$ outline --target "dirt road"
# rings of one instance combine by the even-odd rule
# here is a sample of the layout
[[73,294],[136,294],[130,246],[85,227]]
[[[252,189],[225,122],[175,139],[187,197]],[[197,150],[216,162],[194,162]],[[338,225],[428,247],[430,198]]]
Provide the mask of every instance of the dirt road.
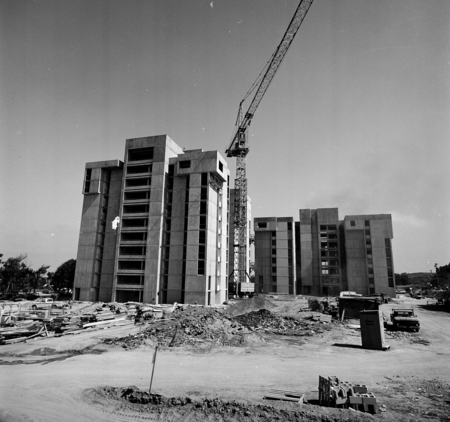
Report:
[[[356,384],[366,384],[378,398],[378,403],[386,405],[386,411],[373,418],[387,420],[444,420],[450,412],[446,396],[450,378],[450,314],[422,309],[427,300],[403,298],[396,303],[381,306],[387,316],[393,306],[415,307],[421,323],[421,332],[400,337],[386,333],[386,341],[391,347],[388,352],[360,349],[360,331],[339,325],[331,330],[309,337],[264,336],[267,342],[247,347],[223,347],[206,350],[193,348],[165,349],[158,353],[153,383],[153,391],[168,397],[181,396],[195,399],[219,397],[224,400],[240,399],[250,403],[269,403],[261,399],[269,388],[274,388],[306,392],[307,399],[317,399],[318,377],[332,375]],[[139,327],[130,325],[90,333],[38,340],[25,344],[0,346],[0,421],[112,421],[157,420],[156,415],[125,411],[113,403],[94,403],[83,391],[104,385],[122,387],[134,385],[143,390],[148,389],[152,365],[153,346],[149,345],[133,350],[126,350],[117,346],[108,346],[99,343],[101,338],[119,336],[138,331]],[[294,300],[274,301],[286,314],[298,312],[298,302]],[[429,391],[430,384],[439,387],[434,393],[435,399],[421,393]]]

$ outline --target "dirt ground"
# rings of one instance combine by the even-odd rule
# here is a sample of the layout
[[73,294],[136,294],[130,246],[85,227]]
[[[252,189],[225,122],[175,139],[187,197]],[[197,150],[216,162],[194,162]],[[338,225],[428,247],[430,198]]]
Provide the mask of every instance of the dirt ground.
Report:
[[[0,422],[37,421],[268,421],[276,420],[341,421],[450,421],[450,314],[438,307],[428,310],[425,299],[418,300],[404,296],[380,307],[387,317],[392,307],[414,307],[421,323],[420,333],[404,333],[386,331],[386,343],[391,347],[387,352],[361,349],[360,332],[351,320],[350,324],[326,323],[315,326],[312,335],[280,335],[262,330],[247,334],[259,340],[247,342],[244,347],[230,346],[216,346],[211,343],[173,347],[161,346],[158,351],[152,389],[153,396],[144,395],[149,388],[155,342],[146,339],[141,346],[126,349],[117,343],[103,343],[105,339],[119,338],[145,331],[154,321],[138,326],[125,322],[123,326],[93,330],[56,338],[41,338],[24,343],[0,346]],[[318,376],[336,376],[353,384],[365,384],[377,399],[378,414],[373,415],[349,410],[318,407]],[[309,312],[299,312],[307,303],[305,299],[278,296],[247,309],[241,302],[229,312],[232,316],[262,307],[277,315],[305,318]],[[262,399],[270,388],[303,392],[308,403],[301,404]],[[146,397],[147,403],[139,403],[138,397]]]

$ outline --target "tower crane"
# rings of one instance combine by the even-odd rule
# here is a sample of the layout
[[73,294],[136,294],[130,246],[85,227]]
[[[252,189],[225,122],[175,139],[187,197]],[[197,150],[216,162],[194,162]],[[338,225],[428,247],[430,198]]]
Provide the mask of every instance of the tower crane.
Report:
[[[246,165],[246,157],[249,151],[248,138],[248,129],[256,111],[296,34],[314,0],[301,0],[287,29],[280,43],[266,66],[239,105],[239,110],[235,129],[229,146],[226,150],[227,157],[236,157],[235,197],[234,202],[234,241],[233,245],[234,261],[234,269],[229,278],[233,277],[232,289],[237,294],[239,284],[246,281],[247,255],[248,242],[247,237],[247,188]],[[242,112],[242,104],[251,93],[256,89],[254,97],[244,116]]]

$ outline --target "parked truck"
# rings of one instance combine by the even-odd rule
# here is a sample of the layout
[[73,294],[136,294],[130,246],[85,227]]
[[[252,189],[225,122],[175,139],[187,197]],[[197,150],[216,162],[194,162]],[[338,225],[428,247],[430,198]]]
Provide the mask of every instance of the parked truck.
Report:
[[404,308],[402,309],[398,308],[392,310],[391,317],[391,321],[394,329],[397,330],[397,329],[410,330],[418,332],[420,328],[420,323],[412,308]]
[[239,296],[241,297],[248,296],[252,297],[254,295],[255,291],[255,284],[251,282],[241,282],[239,285]]

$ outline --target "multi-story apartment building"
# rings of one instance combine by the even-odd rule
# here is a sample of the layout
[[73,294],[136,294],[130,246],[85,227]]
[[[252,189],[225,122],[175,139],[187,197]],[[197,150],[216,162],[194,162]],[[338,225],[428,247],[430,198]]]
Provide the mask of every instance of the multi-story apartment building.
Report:
[[297,260],[296,264],[299,277],[297,284],[299,288],[299,293],[317,295],[339,295],[343,285],[342,280],[342,250],[340,242],[340,237],[338,213],[338,208],[312,210],[304,209],[300,210],[300,221],[296,223],[296,236],[298,240],[297,255]]
[[395,298],[395,282],[393,258],[391,241],[393,237],[392,220],[390,214],[381,214],[379,215],[360,215],[346,216],[341,224],[345,239],[345,248],[346,262],[344,275],[347,289],[362,294],[368,294],[381,293]]
[[255,244],[255,287],[257,292],[262,293],[275,293],[296,294],[295,283],[295,265],[294,226],[294,221],[292,217],[280,218],[271,217],[267,218],[254,218]]
[[365,295],[380,293],[395,297],[395,286],[394,271],[391,241],[393,235],[391,214],[346,216],[341,222],[338,218],[338,208],[333,208],[313,210],[305,209],[300,210],[300,221],[296,223],[297,259],[296,264],[298,277],[297,281],[298,293],[317,295],[324,295],[337,296],[340,291],[348,290]]
[[79,300],[126,301],[140,301],[156,303],[190,303],[209,304],[222,303],[227,297],[227,268],[229,171],[225,161],[217,151],[183,150],[166,135],[126,140],[124,163],[118,160],[86,164],[83,206],[74,290],[74,298]]

